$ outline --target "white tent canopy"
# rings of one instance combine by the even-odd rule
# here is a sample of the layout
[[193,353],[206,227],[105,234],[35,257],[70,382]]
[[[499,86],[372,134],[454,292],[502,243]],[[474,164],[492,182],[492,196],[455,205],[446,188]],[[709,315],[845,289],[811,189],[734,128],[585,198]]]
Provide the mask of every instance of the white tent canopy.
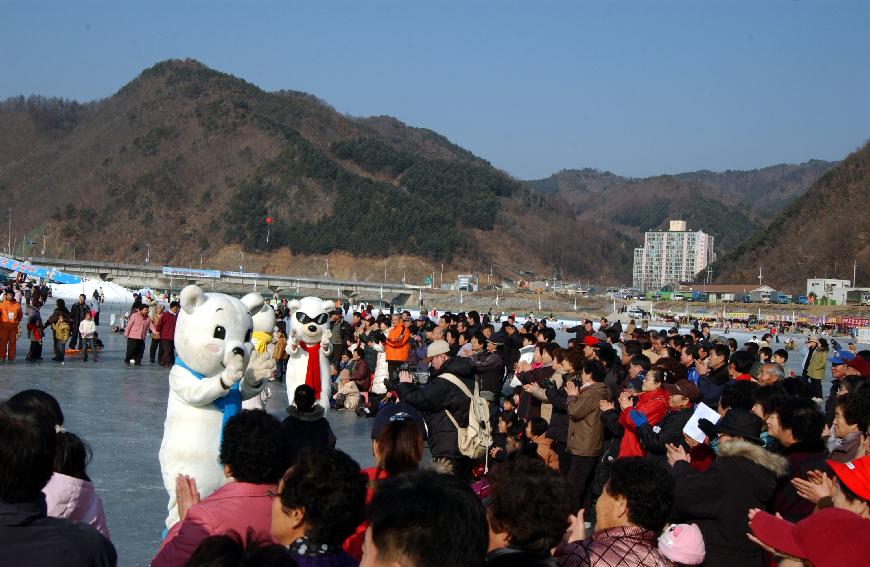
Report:
[[117,284],[96,279],[88,279],[79,284],[50,284],[53,298],[73,299],[77,299],[80,294],[84,294],[89,301],[92,299],[94,290],[99,293],[101,288],[106,302],[115,302],[132,303],[133,299],[133,291]]

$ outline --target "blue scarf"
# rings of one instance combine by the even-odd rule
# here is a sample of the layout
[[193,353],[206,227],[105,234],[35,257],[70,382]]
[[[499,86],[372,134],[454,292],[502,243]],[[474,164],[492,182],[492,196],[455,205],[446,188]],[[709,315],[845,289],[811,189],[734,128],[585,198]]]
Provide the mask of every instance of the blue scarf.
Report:
[[[223,416],[221,430],[225,427],[228,420],[233,416],[241,412],[241,396],[238,381],[231,386],[226,395],[216,399],[213,403],[214,406],[223,412]],[[186,370],[199,380],[204,379],[204,375],[192,369],[176,356],[175,360],[175,364]]]

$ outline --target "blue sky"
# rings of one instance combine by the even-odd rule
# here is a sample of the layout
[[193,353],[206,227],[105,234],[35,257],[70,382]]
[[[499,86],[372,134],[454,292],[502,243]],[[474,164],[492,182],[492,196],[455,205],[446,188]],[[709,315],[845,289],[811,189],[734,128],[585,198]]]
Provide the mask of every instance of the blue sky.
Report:
[[746,169],[813,158],[840,159],[870,138],[870,0],[739,0],[550,2],[476,1],[453,2],[373,1],[337,2],[195,1],[57,2],[0,0],[0,99],[19,94],[38,94],[88,100],[111,95],[145,68],[163,59],[191,57],[269,90],[292,89],[313,93],[342,112],[358,116],[390,114],[412,125],[432,128],[519,178],[539,178],[564,168],[596,167],[635,177],[700,169]]

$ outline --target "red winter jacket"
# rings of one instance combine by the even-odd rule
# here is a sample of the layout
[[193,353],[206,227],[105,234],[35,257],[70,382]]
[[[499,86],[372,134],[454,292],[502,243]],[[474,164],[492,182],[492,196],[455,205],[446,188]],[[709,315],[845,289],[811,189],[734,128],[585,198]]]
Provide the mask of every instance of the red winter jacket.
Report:
[[636,428],[629,415],[633,408],[646,415],[647,421],[651,427],[656,426],[666,415],[669,405],[669,394],[662,388],[652,391],[639,394],[636,404],[622,411],[618,420],[625,430],[620,446],[618,458],[643,456],[647,453],[641,446],[636,435]]

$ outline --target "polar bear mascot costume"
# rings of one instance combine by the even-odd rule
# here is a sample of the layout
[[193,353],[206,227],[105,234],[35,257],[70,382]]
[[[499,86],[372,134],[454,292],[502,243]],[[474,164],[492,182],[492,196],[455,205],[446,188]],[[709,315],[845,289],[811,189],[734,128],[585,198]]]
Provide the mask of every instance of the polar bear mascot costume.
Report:
[[241,411],[241,401],[259,395],[274,367],[274,361],[267,355],[261,355],[255,351],[252,342],[253,327],[252,312],[258,312],[264,303],[259,294],[248,294],[240,300],[220,293],[205,293],[197,286],[191,285],[182,289],[175,338],[176,360],[169,374],[169,392],[163,439],[158,453],[164,485],[169,495],[167,529],[179,520],[176,502],[176,478],[180,475],[192,476],[203,499],[225,483],[223,468],[218,461],[223,426],[231,416]]
[[333,310],[333,303],[314,297],[306,297],[299,300],[292,300],[288,305],[290,312],[290,325],[286,350],[289,355],[286,377],[288,400],[292,403],[295,390],[299,385],[308,384],[315,392],[315,397],[326,413],[329,408],[330,390],[331,386],[328,356],[332,353],[331,332],[328,325],[329,319],[329,312]]
[[[252,343],[255,351],[261,354],[267,354],[267,347],[271,343],[276,321],[275,311],[270,304],[264,302],[262,306],[257,310],[252,311],[253,325]],[[268,400],[272,394],[268,382],[258,395],[242,402],[242,409],[259,409],[266,410]]]

